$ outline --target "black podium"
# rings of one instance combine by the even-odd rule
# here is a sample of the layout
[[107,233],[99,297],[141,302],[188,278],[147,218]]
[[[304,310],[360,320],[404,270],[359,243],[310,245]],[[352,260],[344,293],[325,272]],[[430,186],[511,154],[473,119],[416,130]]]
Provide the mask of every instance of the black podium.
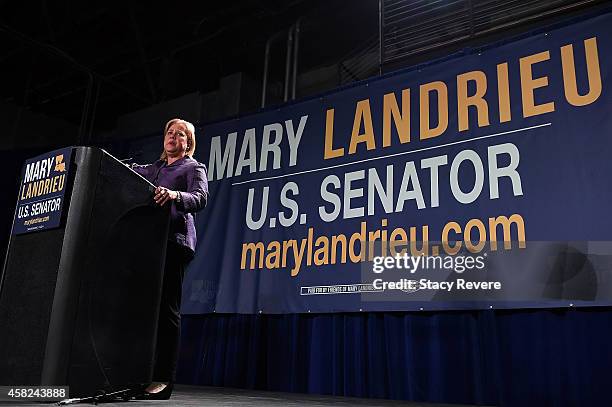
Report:
[[154,186],[100,148],[74,147],[69,150],[69,170],[59,227],[22,234],[12,234],[0,282],[0,386],[19,385],[70,385],[70,397],[90,395],[101,389],[112,390],[151,380],[166,245],[169,223],[169,208],[157,208],[152,201]]

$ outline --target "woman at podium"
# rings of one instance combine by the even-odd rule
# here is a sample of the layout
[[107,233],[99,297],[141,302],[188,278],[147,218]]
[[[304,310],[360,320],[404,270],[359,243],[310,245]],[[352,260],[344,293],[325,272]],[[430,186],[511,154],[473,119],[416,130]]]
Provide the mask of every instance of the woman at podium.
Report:
[[193,158],[196,145],[194,125],[184,120],[176,118],[169,121],[164,128],[163,150],[160,159],[152,164],[131,166],[134,170],[156,186],[154,201],[158,206],[171,205],[171,215],[158,326],[156,357],[152,383],[145,389],[142,398],[153,399],[168,399],[171,395],[178,357],[180,334],[180,311],[183,276],[187,265],[193,257],[196,244],[196,233],[193,213],[203,209],[207,203],[208,189],[206,167]]

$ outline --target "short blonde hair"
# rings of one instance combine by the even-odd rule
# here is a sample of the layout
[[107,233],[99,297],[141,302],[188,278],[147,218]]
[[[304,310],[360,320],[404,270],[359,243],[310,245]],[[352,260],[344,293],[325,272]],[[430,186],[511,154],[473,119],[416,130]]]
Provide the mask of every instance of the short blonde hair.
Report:
[[[167,122],[164,129],[163,136],[165,136],[169,128],[174,124],[178,123],[183,124],[186,128],[187,141],[187,145],[186,156],[192,157],[195,151],[196,145],[195,132],[195,128],[193,124],[185,120],[178,118],[174,118]],[[167,158],[167,154],[164,148],[161,154],[160,159],[165,161]]]

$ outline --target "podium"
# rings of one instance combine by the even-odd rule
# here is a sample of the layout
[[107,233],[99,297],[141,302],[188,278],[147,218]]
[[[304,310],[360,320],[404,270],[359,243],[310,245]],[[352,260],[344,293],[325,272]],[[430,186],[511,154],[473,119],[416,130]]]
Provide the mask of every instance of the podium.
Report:
[[[0,386],[68,385],[71,397],[92,395],[100,389],[113,390],[133,384],[151,381],[155,351],[155,342],[169,222],[169,204],[163,208],[153,205],[154,186],[103,150],[91,147],[72,147],[24,165],[18,205],[0,283]],[[56,190],[60,185],[63,189],[61,197],[21,205],[23,199]],[[32,218],[32,214],[50,211],[45,215]],[[55,220],[57,224],[45,228],[45,223]],[[47,178],[53,171],[58,173],[55,179]],[[53,202],[63,205],[59,211]]]

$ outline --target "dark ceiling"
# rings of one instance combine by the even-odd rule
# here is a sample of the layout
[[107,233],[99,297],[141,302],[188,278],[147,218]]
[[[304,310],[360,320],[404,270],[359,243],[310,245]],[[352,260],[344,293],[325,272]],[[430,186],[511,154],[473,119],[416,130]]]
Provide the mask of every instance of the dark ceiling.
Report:
[[[263,70],[263,56],[266,40],[275,33],[287,28],[302,16],[299,71],[304,71],[337,59],[338,54],[346,53],[377,33],[378,0],[258,0],[155,2],[82,2],[73,0],[14,2],[0,0],[0,101],[16,105],[79,125],[87,100],[96,102],[86,108],[95,115],[95,128],[112,129],[118,116],[195,91],[207,92],[216,88],[220,77],[236,72],[243,72],[259,83]],[[277,65],[284,65],[282,57]]]

